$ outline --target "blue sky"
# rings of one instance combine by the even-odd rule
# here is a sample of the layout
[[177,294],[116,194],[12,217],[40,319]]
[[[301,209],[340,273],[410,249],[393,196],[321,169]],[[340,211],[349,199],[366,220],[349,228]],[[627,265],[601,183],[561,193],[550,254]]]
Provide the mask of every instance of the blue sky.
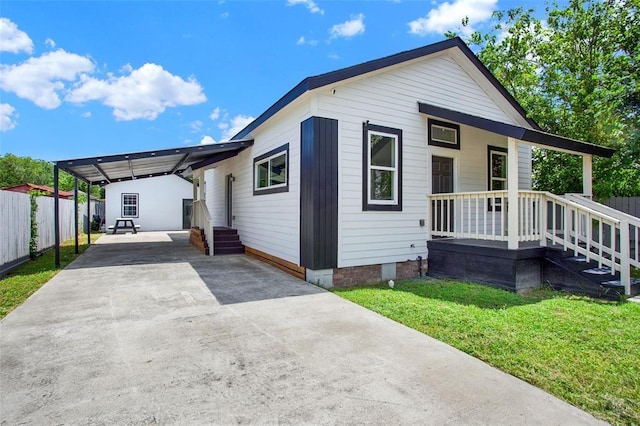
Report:
[[274,1],[30,1],[2,0],[0,7],[0,154],[10,153],[53,161],[57,160],[198,144],[224,140],[232,136],[304,78],[439,41],[447,29],[458,29],[463,16],[468,16],[472,28],[484,30],[491,26],[490,12],[524,4],[523,0],[368,1],[279,0]]

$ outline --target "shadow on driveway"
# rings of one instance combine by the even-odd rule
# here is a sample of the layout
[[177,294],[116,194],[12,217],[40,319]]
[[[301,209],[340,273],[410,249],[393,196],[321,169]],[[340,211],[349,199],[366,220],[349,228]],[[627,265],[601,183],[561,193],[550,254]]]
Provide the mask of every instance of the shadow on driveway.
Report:
[[317,294],[323,290],[281,272],[253,258],[243,255],[205,256],[187,242],[189,235],[186,231],[164,233],[152,232],[133,234],[105,234],[88,252],[66,268],[71,270],[91,268],[100,274],[100,268],[125,267],[145,271],[144,278],[147,279],[156,273],[160,273],[158,279],[167,278],[166,272],[153,266],[175,264],[175,270],[171,274],[180,283],[181,277],[178,271],[183,271],[186,265],[193,269],[211,292],[219,304],[224,305],[279,298]]

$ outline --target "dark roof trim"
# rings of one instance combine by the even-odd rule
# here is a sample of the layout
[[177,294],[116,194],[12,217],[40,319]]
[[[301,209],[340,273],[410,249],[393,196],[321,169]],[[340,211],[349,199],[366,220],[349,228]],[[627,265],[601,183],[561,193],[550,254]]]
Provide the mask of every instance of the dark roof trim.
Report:
[[239,140],[232,141],[221,143],[188,147],[174,148],[150,151],[112,155],[77,159],[55,161],[54,164],[57,164],[63,171],[67,167],[74,167],[88,165],[102,164],[121,161],[150,158],[166,156],[179,154],[217,152],[221,150],[243,148],[252,144],[254,140]]
[[457,46],[462,52],[533,128],[540,130],[539,126],[531,119],[527,118],[526,112],[522,107],[459,37],[455,37],[443,41],[360,64],[304,79],[257,118],[233,137],[231,141],[247,137],[255,129],[307,91],[339,82],[351,78],[381,69],[446,50]]
[[[240,148],[232,151],[226,151],[214,154],[207,158],[199,162],[193,164],[182,173],[183,176],[191,174],[195,170],[205,167],[230,158],[237,156],[239,152],[245,148]],[[254,143],[251,141],[251,145]]]
[[610,158],[615,151],[613,149],[544,132],[540,130],[533,130],[472,115],[424,103],[418,102],[419,112],[488,131],[532,143],[579,153],[596,155],[597,156]]
[[[105,179],[108,183],[111,183],[111,181],[109,177],[104,171],[98,164],[93,164],[93,166]],[[133,177],[133,172],[132,175]],[[130,162],[129,163],[130,165]]]

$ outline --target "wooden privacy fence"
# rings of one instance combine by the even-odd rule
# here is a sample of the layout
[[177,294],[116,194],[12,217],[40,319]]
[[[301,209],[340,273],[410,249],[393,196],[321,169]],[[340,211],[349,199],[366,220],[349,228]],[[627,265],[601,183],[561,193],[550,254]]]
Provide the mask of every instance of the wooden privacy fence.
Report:
[[[0,275],[29,258],[29,246],[31,227],[31,203],[29,194],[0,190]],[[36,196],[38,207],[36,214],[36,221],[38,229],[37,250],[41,251],[49,249],[55,245],[54,206],[54,197]],[[74,237],[74,200],[60,199],[60,241],[65,241]],[[80,232],[88,226],[90,220],[86,216],[87,203],[78,203],[79,212]],[[96,207],[92,204],[92,211]]]
[[640,197],[614,197],[605,202],[604,204],[615,209],[636,217],[640,218]]

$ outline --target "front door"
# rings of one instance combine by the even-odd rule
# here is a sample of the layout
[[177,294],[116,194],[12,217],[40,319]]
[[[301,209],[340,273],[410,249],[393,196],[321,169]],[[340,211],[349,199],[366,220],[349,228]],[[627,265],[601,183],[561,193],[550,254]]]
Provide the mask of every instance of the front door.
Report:
[[226,209],[226,217],[227,227],[232,228],[233,226],[232,202],[232,194],[233,178],[232,174],[226,175],[226,187],[225,191]]
[[[453,169],[453,158],[432,156],[432,194],[451,193],[454,191]],[[453,200],[445,201],[440,200],[432,202],[432,229],[446,232],[453,231],[453,213],[454,211]]]
[[191,199],[183,199],[182,202],[182,207],[183,229],[190,229],[191,227],[192,216],[193,204],[193,200]]

